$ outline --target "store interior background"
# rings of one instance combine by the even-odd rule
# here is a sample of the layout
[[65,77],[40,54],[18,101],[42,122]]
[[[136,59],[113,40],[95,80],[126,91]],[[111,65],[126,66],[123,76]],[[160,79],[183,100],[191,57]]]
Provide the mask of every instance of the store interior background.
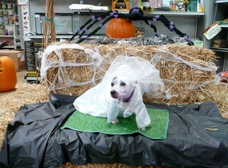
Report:
[[[217,39],[228,40],[228,31],[227,27],[223,27],[221,32],[217,36],[210,40],[207,40],[203,34],[203,31],[215,21],[220,20],[220,21],[228,18],[227,8],[228,6],[228,1],[216,0],[204,0],[204,12],[170,12],[165,10],[161,11],[146,12],[144,13],[148,15],[154,16],[158,14],[162,14],[175,24],[178,29],[185,33],[193,39],[200,40],[202,41],[204,47],[211,49],[216,52],[217,57],[216,65],[219,66],[218,72],[228,69],[228,61],[227,54],[228,50],[223,48],[212,48],[213,40]],[[17,37],[12,37],[18,39],[18,41],[14,47],[14,49],[21,49],[25,50],[25,41],[31,41],[35,42],[34,50],[34,54],[39,51],[41,47],[43,27],[44,27],[45,6],[46,2],[45,0],[28,0],[28,6],[18,5],[18,24],[13,28],[19,30]],[[72,35],[91,15],[91,11],[82,11],[84,12],[69,9],[69,5],[80,3],[80,0],[55,0],[54,8],[56,20],[55,28],[57,33],[56,40],[65,39],[70,39]],[[28,64],[25,70],[18,72],[18,81],[26,82],[25,76],[28,75],[28,71],[36,71],[36,66],[28,68]],[[160,22],[154,23],[158,30],[159,34],[164,34],[170,36],[176,35],[171,32]],[[145,36],[148,37],[154,36],[153,30],[146,25],[140,21],[135,22],[136,27],[143,27],[145,30]],[[99,0],[103,6],[108,6],[111,10],[111,1],[103,0]],[[83,0],[83,3],[86,4],[97,5],[98,1]],[[96,36],[105,36],[105,27],[99,31]],[[16,4],[18,2],[15,0],[5,0],[0,2],[1,3],[12,3]],[[29,73],[32,77],[36,78],[37,73]],[[0,36],[1,41],[5,41],[5,37]],[[163,0],[168,1],[170,0]]]

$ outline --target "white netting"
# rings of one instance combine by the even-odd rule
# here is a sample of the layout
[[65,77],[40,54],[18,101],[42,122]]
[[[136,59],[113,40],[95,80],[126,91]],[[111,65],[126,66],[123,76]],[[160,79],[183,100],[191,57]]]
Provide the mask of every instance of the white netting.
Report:
[[[56,43],[48,46],[42,56],[41,73],[41,77],[47,80],[49,91],[53,91],[57,92],[58,90],[65,89],[76,86],[82,86],[89,84],[93,84],[93,86],[100,82],[111,63],[117,55],[113,56],[113,53],[103,53],[103,47],[98,48],[88,48],[88,46],[84,46],[72,43]],[[183,93],[172,93],[172,89],[181,84],[185,85],[183,90],[193,90],[213,82],[217,82],[218,80],[215,74],[217,68],[214,63],[205,61],[202,59],[193,58],[185,54],[185,58],[179,56],[171,52],[166,46],[163,45],[156,48],[156,52],[148,53],[146,50],[142,52],[148,55],[146,59],[149,61],[151,66],[157,66],[160,71],[164,71],[163,68],[168,69],[166,73],[171,73],[167,77],[161,77],[166,86],[164,91],[163,98],[169,99]],[[147,74],[148,70],[144,65],[138,64],[136,67],[134,64],[134,71],[133,76],[142,77]],[[138,49],[132,47],[132,53],[126,53],[122,52],[124,56],[131,56],[140,57],[142,56],[133,53],[138,53]],[[183,72],[182,76],[187,76],[186,73],[189,73],[190,77],[188,78],[177,77],[178,72],[175,71],[182,68],[187,69],[186,72]],[[69,55],[63,51],[69,49],[75,51]],[[119,60],[120,64],[129,61],[121,58]],[[47,72],[52,68],[58,68],[51,72],[47,77]],[[206,75],[202,81],[202,77],[199,79],[196,77],[202,75]],[[159,95],[153,94],[152,97],[162,97]],[[84,77],[85,73],[90,73],[89,78],[88,76]],[[115,49],[112,50],[117,53],[120,52]],[[147,78],[143,78],[149,80],[147,82],[154,79]],[[126,46],[126,50],[131,47],[130,46]],[[140,49],[143,51],[144,47],[143,45]],[[209,71],[210,75],[207,75]],[[172,69],[173,73],[170,72]]]

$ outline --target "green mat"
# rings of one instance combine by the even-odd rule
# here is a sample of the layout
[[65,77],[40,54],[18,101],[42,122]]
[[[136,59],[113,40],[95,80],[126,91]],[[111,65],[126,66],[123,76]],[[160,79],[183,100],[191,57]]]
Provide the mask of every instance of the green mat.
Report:
[[99,132],[107,134],[116,135],[124,135],[128,134],[139,133],[149,138],[154,139],[166,139],[168,126],[169,118],[169,114],[167,110],[153,109],[147,108],[149,114],[151,118],[151,123],[146,129],[146,131],[140,131],[137,127],[135,117],[135,115],[129,116],[131,117],[125,118],[119,117],[118,120],[121,121],[117,124],[108,123],[106,118],[99,117],[95,117],[90,115],[87,115],[77,111],[72,114],[66,122],[61,128],[62,129],[67,128],[79,131],[90,132]]

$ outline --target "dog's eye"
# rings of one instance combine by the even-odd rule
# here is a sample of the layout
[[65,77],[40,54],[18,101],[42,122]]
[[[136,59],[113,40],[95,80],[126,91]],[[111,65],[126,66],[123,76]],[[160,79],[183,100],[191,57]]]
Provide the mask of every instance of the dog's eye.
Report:
[[111,82],[111,83],[112,88],[115,84],[114,82]]
[[119,84],[121,85],[119,86],[125,86],[127,84],[123,82]]

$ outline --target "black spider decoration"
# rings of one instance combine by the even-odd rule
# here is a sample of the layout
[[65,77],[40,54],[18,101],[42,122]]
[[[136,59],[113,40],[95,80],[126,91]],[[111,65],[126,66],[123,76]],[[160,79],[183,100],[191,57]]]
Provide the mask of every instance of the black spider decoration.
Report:
[[[128,14],[119,13],[118,11],[109,11],[96,16],[92,16],[85,24],[78,28],[77,32],[71,37],[70,41],[72,41],[78,34],[79,36],[79,40],[76,42],[79,43],[83,41],[93,35],[98,31],[110,20],[114,18],[124,18],[129,19],[133,21],[137,21],[141,20],[145,22],[148,26],[154,29],[155,35],[155,36],[159,35],[157,33],[157,28],[151,23],[153,22],[160,21],[171,31],[175,33],[181,37],[184,37],[186,41],[187,41],[189,45],[194,45],[190,38],[184,33],[183,33],[175,27],[175,25],[164,16],[162,15],[157,15],[153,17],[149,16],[144,16],[144,13],[141,8],[135,7],[130,10]],[[98,22],[99,21],[101,22],[100,26],[95,29],[90,33],[86,35],[87,30],[91,28],[94,24]]]

